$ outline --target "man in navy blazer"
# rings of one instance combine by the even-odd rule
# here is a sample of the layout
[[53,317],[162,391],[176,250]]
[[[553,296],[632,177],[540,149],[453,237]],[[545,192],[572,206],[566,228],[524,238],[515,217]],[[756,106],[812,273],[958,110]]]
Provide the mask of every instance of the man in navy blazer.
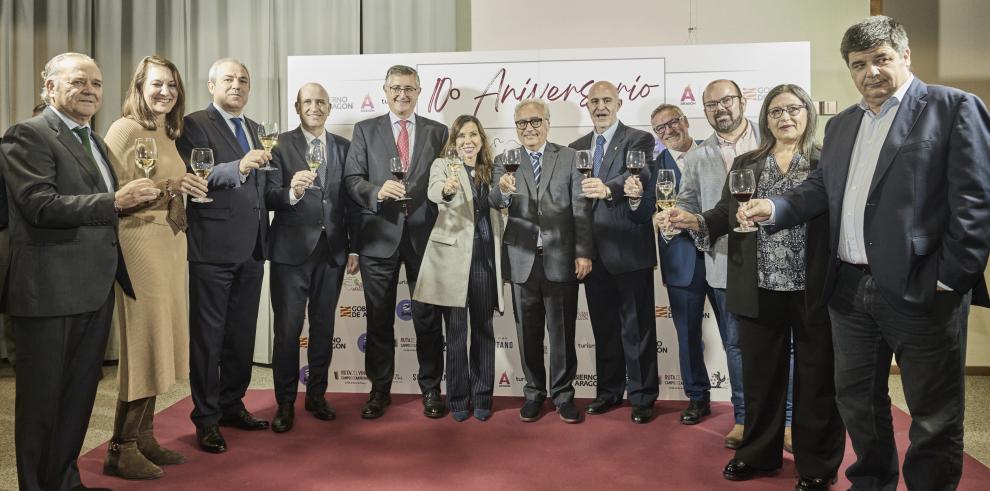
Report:
[[[697,249],[690,235],[683,232],[668,240],[659,232],[657,241],[659,250],[661,277],[667,290],[671,313],[678,340],[678,354],[683,391],[690,401],[688,407],[681,412],[680,419],[681,424],[690,425],[699,423],[703,417],[710,414],[710,393],[711,385],[704,359],[704,350],[702,322],[706,296],[712,305],[717,304],[713,288],[706,282],[703,252]],[[689,131],[691,125],[678,106],[670,104],[661,104],[651,114],[651,125],[656,135],[666,147],[657,158],[657,169],[672,169],[679,189],[686,153],[702,142],[691,139]]]
[[[626,169],[627,151],[641,151],[645,159],[652,154],[654,141],[649,133],[626,126],[616,117],[622,102],[614,85],[605,80],[592,84],[587,97],[587,108],[594,126],[593,131],[570,144],[575,150],[590,150],[594,164],[592,176],[582,181],[582,193],[592,204],[592,233],[596,253],[592,260],[592,270],[584,281],[587,300],[595,341],[597,388],[596,398],[584,410],[593,416],[621,404],[627,388],[632,410],[631,421],[640,424],[648,422],[659,390],[657,366],[655,310],[653,275],[656,259],[653,253],[652,188],[643,193],[644,183],[650,180],[649,168],[642,169],[640,178],[633,176]],[[626,196],[627,185],[636,195]],[[646,203],[639,203],[644,194],[648,195]]]
[[837,402],[858,458],[845,472],[854,489],[895,489],[898,481],[898,461],[891,420],[887,382],[892,357],[896,356],[913,422],[902,474],[909,489],[956,489],[962,470],[966,322],[971,298],[979,305],[987,305],[984,271],[990,251],[990,116],[978,97],[952,88],[925,84],[910,73],[911,53],[903,26],[887,16],[873,16],[847,29],[840,49],[863,100],[828,121],[819,169],[805,183],[783,196],[758,201],[739,212],[740,218],[771,223],[771,231],[789,227],[829,211],[832,260],[824,288],[833,325]]

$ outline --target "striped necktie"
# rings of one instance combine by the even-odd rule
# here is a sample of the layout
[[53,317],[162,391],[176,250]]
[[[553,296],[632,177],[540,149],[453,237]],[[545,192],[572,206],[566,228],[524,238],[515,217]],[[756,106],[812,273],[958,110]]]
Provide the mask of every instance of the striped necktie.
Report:
[[531,156],[534,175],[534,179],[537,186],[539,185],[541,176],[541,162],[542,152],[531,152],[530,155]]
[[602,135],[598,135],[596,140],[596,144],[593,156],[593,177],[600,177],[600,172],[604,154],[605,137]]

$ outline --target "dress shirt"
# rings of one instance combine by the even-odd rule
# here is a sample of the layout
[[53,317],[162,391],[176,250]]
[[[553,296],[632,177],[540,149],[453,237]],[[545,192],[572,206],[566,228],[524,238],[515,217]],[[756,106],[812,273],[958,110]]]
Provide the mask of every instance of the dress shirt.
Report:
[[684,170],[684,162],[686,153],[694,149],[698,146],[696,142],[692,139],[691,141],[691,145],[687,151],[681,152],[669,147],[666,147],[675,163],[682,174]]
[[735,142],[722,138],[722,136],[716,133],[716,135],[719,146],[727,172],[731,169],[734,159],[741,154],[754,150],[758,147],[758,138],[752,124],[750,124],[749,120],[744,118],[744,122],[747,126],[745,131],[739,137]]
[[589,150],[593,155],[595,150],[597,138],[600,135],[605,138],[605,142],[603,146],[606,152],[617,130],[618,124],[618,118],[614,123],[602,133],[593,132],[593,133]]
[[[246,118],[243,114],[234,116],[215,104],[211,103],[224,119],[232,134],[236,136],[236,126],[231,120],[234,118],[241,118],[242,125],[248,144],[251,149],[254,149],[253,142],[250,133],[250,129],[247,123]],[[243,184],[247,179],[247,175],[240,173],[238,168],[238,172],[240,175],[240,182]]]
[[[104,159],[95,141],[92,137],[92,128],[87,125],[81,125],[67,117],[59,111],[52,105],[48,105],[55,113],[68,127],[70,131],[78,127],[86,127],[90,129],[90,140],[91,155],[93,160],[96,164],[107,189],[110,193],[115,193],[116,189],[110,176],[109,164]],[[74,132],[71,132],[82,145],[83,143],[79,135]]]
[[[319,139],[323,145],[325,161],[323,165],[328,165],[330,161],[330,153],[331,149],[327,146],[326,130],[322,129],[321,133],[318,137],[299,127],[307,144],[307,151],[311,148],[313,139]],[[289,204],[294,207],[305,195],[306,189],[303,187],[303,192],[298,199],[296,199],[290,181],[289,194]]]

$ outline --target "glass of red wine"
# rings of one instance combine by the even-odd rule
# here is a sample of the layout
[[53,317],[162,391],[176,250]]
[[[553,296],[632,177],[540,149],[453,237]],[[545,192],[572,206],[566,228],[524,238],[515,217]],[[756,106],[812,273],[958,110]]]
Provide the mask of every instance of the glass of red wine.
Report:
[[[522,158],[522,148],[517,147],[506,150],[503,156],[503,166],[506,172],[513,176],[515,179],[515,174],[521,164]],[[512,195],[516,195],[519,193],[513,192]]]
[[[729,179],[729,185],[730,191],[735,199],[741,204],[749,201],[755,191],[756,184],[752,169],[738,169],[730,172]],[[734,231],[743,233],[754,232],[758,229],[745,225],[741,225],[734,228]]]
[[[392,157],[390,160],[390,171],[397,181],[402,182],[404,186],[405,184],[404,180],[406,171],[403,165],[400,157]],[[404,195],[402,198],[398,198],[394,201],[407,201],[411,199],[409,197]]]
[[643,151],[635,150],[629,150],[626,155],[626,167],[631,175],[639,175],[642,170],[645,166],[645,154]]
[[[591,154],[589,150],[577,150],[575,158],[575,168],[581,173],[585,179],[592,177],[593,167],[593,163]],[[585,197],[582,193],[581,197]]]

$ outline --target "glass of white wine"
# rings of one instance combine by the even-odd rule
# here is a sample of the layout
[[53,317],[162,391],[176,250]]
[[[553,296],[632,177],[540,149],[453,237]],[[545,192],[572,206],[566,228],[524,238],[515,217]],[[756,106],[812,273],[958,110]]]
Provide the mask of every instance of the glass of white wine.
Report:
[[152,138],[136,138],[134,143],[135,147],[135,160],[137,167],[141,169],[144,173],[146,178],[150,178],[150,173],[155,166],[157,161],[157,149],[155,140]]
[[[190,166],[194,174],[206,180],[213,169],[214,163],[213,153],[212,149],[206,148],[194,148],[191,153],[190,160]],[[195,197],[190,200],[199,203],[208,203],[213,202],[213,199],[208,197]]]
[[[673,209],[676,205],[676,177],[672,169],[659,169],[656,185],[656,206],[658,212]],[[660,230],[663,238],[668,241],[677,236],[679,231],[666,228]]]
[[[325,164],[325,153],[322,145],[310,145],[306,153],[306,161],[309,168],[312,172],[316,173],[320,167]],[[319,189],[320,187],[316,185],[316,181],[307,186],[307,189]]]
[[458,152],[455,148],[449,148],[444,151],[443,157],[447,164],[450,175],[455,175],[460,169],[463,163],[463,162]]
[[[266,152],[271,152],[276,145],[279,132],[279,127],[278,123],[274,121],[270,122],[265,122],[263,121],[258,123],[258,136],[261,143]],[[271,167],[268,162],[258,168],[259,171],[273,171],[278,169]]]

